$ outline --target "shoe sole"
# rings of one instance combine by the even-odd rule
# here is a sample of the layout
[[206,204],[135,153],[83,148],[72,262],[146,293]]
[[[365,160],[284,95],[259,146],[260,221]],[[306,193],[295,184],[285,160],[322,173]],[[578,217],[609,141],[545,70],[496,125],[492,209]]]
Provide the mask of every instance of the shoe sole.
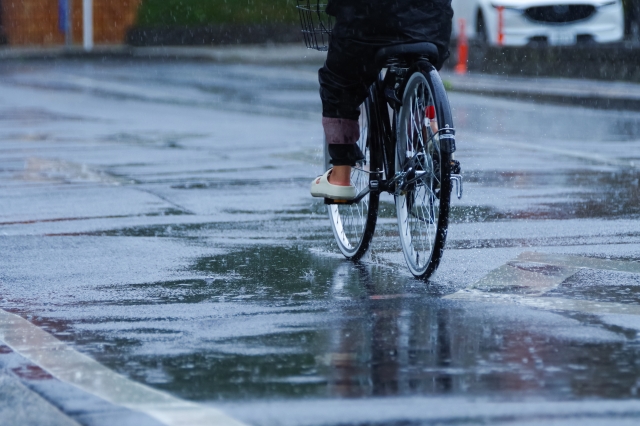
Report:
[[329,194],[323,193],[311,193],[312,197],[319,198],[325,198],[333,200],[346,201],[350,201],[356,198],[355,196],[350,198],[338,197]]

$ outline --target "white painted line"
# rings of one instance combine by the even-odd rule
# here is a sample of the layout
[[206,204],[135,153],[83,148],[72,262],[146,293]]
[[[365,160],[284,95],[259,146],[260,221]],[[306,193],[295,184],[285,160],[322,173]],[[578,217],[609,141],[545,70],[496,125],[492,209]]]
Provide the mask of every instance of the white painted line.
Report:
[[72,384],[85,391],[117,405],[145,413],[170,426],[242,426],[243,424],[219,410],[183,400],[133,381],[107,368],[91,358],[78,352],[69,346],[19,316],[12,314],[0,309],[0,338],[16,352],[42,368],[61,381]]
[[81,426],[80,424],[23,384],[18,379],[0,371],[0,398],[2,406],[0,408],[0,421],[14,420],[10,424],[16,425],[19,424],[57,426]]
[[[519,265],[515,262],[510,262],[492,271],[469,288],[487,291],[503,291],[509,289],[531,295],[541,295],[558,286],[565,280],[576,273],[579,269],[577,268],[558,266],[550,268],[543,268],[548,265],[531,263],[523,265]],[[536,269],[544,271],[538,273]],[[539,265],[537,269],[535,265]]]
[[630,261],[619,261],[603,259],[575,256],[562,255],[533,252],[524,252],[518,256],[517,260],[541,263],[551,265],[581,268],[615,271],[640,274],[640,262]]
[[[304,426],[381,424],[476,425],[495,425],[510,426],[521,425],[520,421],[527,421],[538,426],[586,426],[616,426],[640,423],[640,401],[631,398],[626,400],[587,399],[582,401],[560,400],[533,398],[516,401],[493,399],[489,397],[474,397],[410,396],[400,397],[389,396],[383,397],[321,399],[314,399],[299,401],[274,401],[250,403],[248,410],[246,404],[231,405],[229,411],[242,413],[243,418],[257,425]],[[634,421],[636,423],[620,423],[620,419]],[[587,419],[596,419],[597,423],[587,423]],[[282,416],[283,411],[287,413],[286,417]]]
[[508,303],[521,305],[534,308],[549,310],[579,312],[598,315],[609,314],[617,314],[636,315],[640,316],[640,305],[635,305],[607,302],[599,302],[586,300],[549,297],[536,297],[508,294],[504,294],[488,293],[473,289],[471,290],[463,290],[444,297],[451,300],[457,300],[478,301],[496,303]]
[[602,259],[531,252],[523,252],[515,259],[490,272],[484,277],[469,287],[444,297],[444,299],[488,302],[495,303],[513,303],[539,309],[581,312],[591,314],[615,314],[640,315],[640,306],[628,304],[550,297],[540,297],[560,284],[581,269],[595,269],[640,274],[640,263],[632,261],[617,261]]

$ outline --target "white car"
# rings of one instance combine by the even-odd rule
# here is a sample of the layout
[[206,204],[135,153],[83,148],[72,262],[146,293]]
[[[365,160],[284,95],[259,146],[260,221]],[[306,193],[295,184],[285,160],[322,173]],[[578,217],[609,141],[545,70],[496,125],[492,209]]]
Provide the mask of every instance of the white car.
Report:
[[454,13],[454,38],[460,32],[460,19],[464,19],[466,34],[469,38],[493,45],[520,46],[531,44],[568,45],[585,42],[594,42],[603,43],[621,41],[624,34],[624,14],[621,0],[451,0]]

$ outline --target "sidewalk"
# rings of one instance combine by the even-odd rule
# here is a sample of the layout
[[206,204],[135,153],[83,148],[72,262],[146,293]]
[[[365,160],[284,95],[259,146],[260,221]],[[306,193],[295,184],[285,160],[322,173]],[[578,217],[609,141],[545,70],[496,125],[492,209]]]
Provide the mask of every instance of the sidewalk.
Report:
[[325,53],[305,48],[301,42],[296,44],[224,46],[200,47],[189,46],[143,47],[134,47],[125,45],[107,46],[96,46],[92,52],[87,52],[77,45],[72,47],[32,48],[0,48],[0,60],[42,60],[65,59],[102,59],[179,60],[199,60],[219,62],[278,64],[316,64],[320,67],[324,61]]
[[[292,44],[195,47],[153,47],[103,46],[97,47],[91,52],[86,52],[79,47],[33,48],[0,48],[0,61],[17,60],[89,59],[96,60],[114,59],[137,60],[178,60],[275,65],[307,65],[322,66],[326,53],[307,49],[301,43]],[[640,110],[640,84],[614,81],[560,78],[535,78],[471,73],[464,75],[456,75],[448,68],[441,73],[449,91],[491,96],[506,97],[560,103],[578,104],[591,107]]]

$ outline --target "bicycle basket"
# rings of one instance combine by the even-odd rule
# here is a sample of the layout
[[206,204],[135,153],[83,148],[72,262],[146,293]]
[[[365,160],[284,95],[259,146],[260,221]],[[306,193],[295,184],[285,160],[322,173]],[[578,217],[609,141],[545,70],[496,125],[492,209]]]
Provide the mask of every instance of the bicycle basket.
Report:
[[321,0],[297,0],[297,8],[299,12],[304,40],[307,48],[322,51],[327,51],[333,25],[333,18],[326,13],[326,3],[321,3]]

